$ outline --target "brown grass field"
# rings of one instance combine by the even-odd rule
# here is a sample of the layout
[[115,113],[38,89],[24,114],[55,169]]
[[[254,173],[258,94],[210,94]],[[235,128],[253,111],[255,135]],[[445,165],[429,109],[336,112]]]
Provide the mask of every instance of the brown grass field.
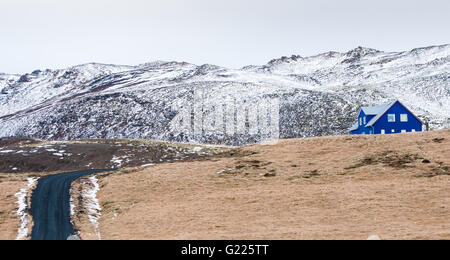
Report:
[[[239,148],[256,154],[233,158],[219,158],[198,162],[166,163],[142,169],[130,170],[102,176],[99,196],[103,209],[100,227],[102,239],[334,239],[365,239],[375,234],[384,239],[450,239],[450,130],[392,135],[323,137],[288,140],[280,140],[276,145],[255,145]],[[89,230],[89,224],[85,223],[81,229],[83,239],[95,238]]]
[[[0,176],[0,240],[11,240],[16,239],[18,233],[17,232],[20,225],[20,218],[17,214],[18,205],[17,202],[18,200],[15,194],[21,190],[19,189],[27,188],[27,178],[32,177],[40,177],[50,173],[33,173],[11,174],[5,174],[1,173]],[[30,232],[32,227],[28,227]],[[31,222],[31,218],[28,220]]]
[[[101,188],[97,195],[103,208],[100,220],[100,232],[103,239],[320,239],[366,239],[371,235],[377,235],[383,239],[450,239],[450,130],[391,135],[323,137],[287,140],[281,140],[275,144],[261,144],[237,148],[236,156],[225,157],[212,156],[201,161],[191,161],[164,163],[144,168],[126,168],[113,173],[99,174]],[[19,225],[15,193],[26,185],[25,175],[9,175],[0,175],[0,239],[15,239]],[[76,223],[83,239],[98,239],[87,217],[81,215]]]

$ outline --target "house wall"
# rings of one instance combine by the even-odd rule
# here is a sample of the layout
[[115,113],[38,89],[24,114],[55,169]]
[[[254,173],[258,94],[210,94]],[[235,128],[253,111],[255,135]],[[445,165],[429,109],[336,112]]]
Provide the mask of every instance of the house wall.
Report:
[[[365,127],[361,125],[360,124],[361,121],[360,120],[365,116],[366,116],[363,111],[364,110],[360,110],[360,112],[358,116],[358,129],[350,132],[352,133],[350,134],[363,134],[364,130],[365,132]],[[367,120],[366,122],[368,122]]]
[[[361,110],[359,115],[358,116],[358,126],[359,124],[358,130],[352,131],[349,133],[354,134],[370,134],[372,130],[372,128],[367,128],[364,126],[364,122],[363,118],[366,117],[366,124],[375,116],[373,115],[367,115]],[[359,125],[360,120],[362,120],[363,125]]]
[[[384,129],[386,134],[401,133],[401,130],[406,130],[406,132],[412,132],[413,128],[417,132],[422,131],[422,122],[420,121],[411,113],[401,104],[401,103],[397,102],[375,123],[374,128],[375,134],[381,134],[381,130]],[[408,114],[408,122],[400,122],[400,114]],[[388,114],[395,114],[395,122],[388,122]],[[391,131],[394,130],[394,132]]]

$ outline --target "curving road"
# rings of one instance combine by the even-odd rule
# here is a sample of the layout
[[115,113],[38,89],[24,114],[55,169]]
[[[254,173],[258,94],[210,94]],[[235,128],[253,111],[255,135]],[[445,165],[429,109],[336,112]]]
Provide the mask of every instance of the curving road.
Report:
[[75,233],[74,227],[70,221],[70,188],[73,181],[83,176],[111,170],[90,170],[86,171],[82,171],[52,175],[39,179],[38,183],[32,194],[31,201],[31,214],[33,218],[34,225],[32,229],[31,238],[33,240],[65,240],[71,235]]

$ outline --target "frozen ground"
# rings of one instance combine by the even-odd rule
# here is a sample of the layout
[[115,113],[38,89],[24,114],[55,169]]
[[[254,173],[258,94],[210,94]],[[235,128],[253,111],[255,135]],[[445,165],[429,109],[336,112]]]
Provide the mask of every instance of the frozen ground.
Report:
[[17,213],[20,217],[20,227],[18,230],[18,234],[16,240],[21,240],[25,239],[28,235],[29,228],[28,209],[28,195],[30,190],[36,183],[39,178],[28,178],[27,181],[28,183],[26,188],[23,188],[17,193],[15,195],[18,199],[17,203],[18,205]]
[[[167,162],[198,160],[206,160],[211,157],[232,156],[228,153],[230,149],[225,147],[203,146],[182,144],[145,140],[130,140],[126,139],[71,141],[62,142],[60,141],[45,142],[26,140],[15,143],[6,139],[0,139],[0,166],[0,173],[16,173],[39,172],[66,171],[76,171],[94,169],[112,169],[125,167],[148,166],[158,163]],[[5,143],[3,147],[1,141]]]

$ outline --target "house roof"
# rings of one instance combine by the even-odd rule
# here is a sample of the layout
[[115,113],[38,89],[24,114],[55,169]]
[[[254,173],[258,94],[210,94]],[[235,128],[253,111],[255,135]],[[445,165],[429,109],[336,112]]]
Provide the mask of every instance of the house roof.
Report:
[[373,118],[366,124],[366,128],[368,126],[373,126],[374,123],[378,121],[378,119],[384,115],[397,101],[398,103],[398,100],[396,100],[394,101],[380,105],[375,107],[371,107],[373,110],[377,112]]
[[361,107],[361,110],[367,115],[378,115],[383,113],[394,104],[397,100],[396,101],[392,101],[387,103],[375,106],[369,107]]
[[[385,112],[391,108],[398,100],[396,100],[390,102],[375,106],[369,107],[361,107],[361,110],[367,115],[376,115],[364,126],[373,126],[373,125],[381,116],[385,114]],[[349,131],[353,131],[358,129],[359,127],[359,122],[356,122],[349,130]]]
[[358,129],[359,125],[357,121],[349,130],[349,131],[353,131]]

